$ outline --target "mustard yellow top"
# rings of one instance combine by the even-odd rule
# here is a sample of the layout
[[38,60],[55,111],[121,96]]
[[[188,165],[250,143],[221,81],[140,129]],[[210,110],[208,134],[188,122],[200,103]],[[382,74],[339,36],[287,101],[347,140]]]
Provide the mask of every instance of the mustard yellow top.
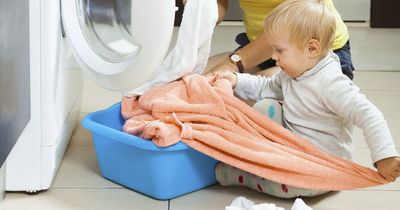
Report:
[[[267,15],[278,5],[285,0],[240,0],[240,6],[243,12],[243,19],[246,31],[248,37],[251,41],[257,38],[261,34],[263,33],[264,24],[264,20]],[[329,7],[334,11],[336,19],[336,29],[335,40],[332,47],[333,50],[338,49],[344,46],[347,41],[349,40],[349,36],[347,28],[342,19],[340,15],[335,8],[333,4],[332,0],[327,0],[326,2]]]

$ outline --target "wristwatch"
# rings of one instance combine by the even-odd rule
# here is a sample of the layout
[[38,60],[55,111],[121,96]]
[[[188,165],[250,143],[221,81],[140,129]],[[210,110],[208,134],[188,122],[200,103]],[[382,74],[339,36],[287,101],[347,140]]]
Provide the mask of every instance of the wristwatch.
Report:
[[244,68],[242,63],[242,59],[240,55],[239,54],[234,52],[229,55],[229,60],[238,67],[239,73],[243,73],[244,72]]

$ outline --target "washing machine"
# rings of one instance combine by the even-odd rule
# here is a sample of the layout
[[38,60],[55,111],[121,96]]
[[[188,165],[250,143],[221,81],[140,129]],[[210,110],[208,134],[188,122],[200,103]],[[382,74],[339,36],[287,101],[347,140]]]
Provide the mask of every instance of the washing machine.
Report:
[[31,118],[7,159],[6,172],[6,191],[25,191],[33,193],[48,189],[52,183],[64,154],[73,130],[77,124],[82,96],[82,71],[99,85],[105,88],[123,93],[148,81],[153,75],[154,71],[166,54],[172,37],[175,12],[175,0],[29,0],[30,50],[30,72]]
[[73,57],[66,40],[63,36],[60,18],[60,2],[55,0],[29,0],[29,9],[30,71],[30,97],[31,117],[28,123],[7,159],[6,172],[6,191],[21,191],[34,192],[49,188],[57,171],[72,133],[77,123],[80,109],[82,85],[82,72]]

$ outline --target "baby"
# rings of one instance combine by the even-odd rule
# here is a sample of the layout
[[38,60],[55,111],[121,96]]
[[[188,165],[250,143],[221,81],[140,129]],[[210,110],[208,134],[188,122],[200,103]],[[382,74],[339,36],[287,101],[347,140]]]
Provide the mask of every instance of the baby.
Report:
[[[372,159],[380,174],[390,181],[394,181],[400,174],[400,160],[386,122],[381,112],[361,93],[359,88],[347,77],[342,72],[338,57],[330,49],[335,35],[335,17],[322,0],[288,0],[276,7],[265,20],[265,35],[273,50],[272,57],[281,71],[272,77],[266,77],[235,73],[228,71],[214,72],[215,79],[229,79],[236,94],[243,99],[256,101],[273,99],[282,102],[282,120],[283,126],[306,139],[325,152],[348,159],[352,158],[353,139],[351,134],[354,124],[363,130],[366,141],[371,151]],[[238,185],[247,186],[255,190],[266,189],[266,193],[279,197],[315,196],[326,192],[314,190],[297,188],[269,181],[222,163],[216,167],[216,176],[221,185]]]

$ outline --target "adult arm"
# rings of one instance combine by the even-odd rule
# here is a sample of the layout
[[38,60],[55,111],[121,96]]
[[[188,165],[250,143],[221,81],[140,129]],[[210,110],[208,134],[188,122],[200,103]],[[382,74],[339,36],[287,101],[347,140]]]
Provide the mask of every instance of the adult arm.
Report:
[[[258,38],[248,44],[240,49],[236,51],[242,58],[242,63],[244,68],[244,72],[249,73],[254,73],[260,70],[254,67],[271,57],[272,50],[267,42],[267,38],[265,34],[261,34]],[[226,56],[216,65],[207,72],[212,72],[226,70],[236,72],[238,72],[238,67],[229,60],[228,56]]]
[[218,17],[217,24],[218,24],[223,21],[224,18],[228,8],[228,0],[217,0],[218,10]]
[[[236,51],[239,55],[241,55],[243,64],[245,69],[254,69],[257,65],[270,58],[272,53],[272,49],[268,43],[267,40],[267,35],[264,33],[259,36],[259,37],[252,41],[248,44],[240,49]],[[247,72],[250,73],[255,73],[253,72]]]

